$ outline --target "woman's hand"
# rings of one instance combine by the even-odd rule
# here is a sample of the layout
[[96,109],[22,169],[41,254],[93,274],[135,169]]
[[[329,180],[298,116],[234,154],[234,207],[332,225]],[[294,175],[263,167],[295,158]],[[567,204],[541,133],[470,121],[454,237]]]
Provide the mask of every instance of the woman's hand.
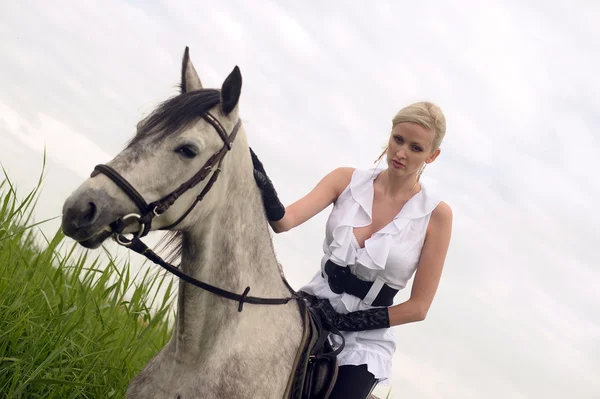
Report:
[[281,220],[285,215],[285,208],[279,199],[276,191],[272,182],[268,176],[261,161],[258,158],[252,149],[250,147],[251,156],[254,168],[254,177],[257,185],[261,192],[263,203],[267,217],[270,222],[275,222]]
[[386,328],[390,327],[388,307],[379,307],[366,310],[352,312],[345,314],[338,313],[331,305],[328,299],[321,299],[313,297],[310,299],[311,307],[318,310],[323,321],[327,322],[341,331],[362,331]]

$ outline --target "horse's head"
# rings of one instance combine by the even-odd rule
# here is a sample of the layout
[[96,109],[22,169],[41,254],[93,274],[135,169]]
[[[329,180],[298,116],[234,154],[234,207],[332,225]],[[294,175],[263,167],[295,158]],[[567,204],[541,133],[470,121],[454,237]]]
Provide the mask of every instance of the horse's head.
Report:
[[[155,229],[173,229],[182,230],[199,220],[219,206],[231,175],[239,172],[240,163],[250,163],[246,138],[242,131],[237,106],[243,81],[237,66],[224,81],[220,90],[204,89],[192,63],[186,47],[183,59],[181,75],[181,93],[160,105],[156,110],[138,124],[137,132],[122,152],[105,165],[98,165],[92,174],[65,202],[63,208],[62,231],[86,248],[97,248],[114,232],[132,233],[142,236]],[[221,170],[220,178],[215,180]]]

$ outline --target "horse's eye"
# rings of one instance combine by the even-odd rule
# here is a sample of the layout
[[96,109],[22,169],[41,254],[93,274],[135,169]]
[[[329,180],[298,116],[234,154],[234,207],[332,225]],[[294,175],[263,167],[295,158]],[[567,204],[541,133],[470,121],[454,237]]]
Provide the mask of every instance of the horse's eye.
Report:
[[198,150],[195,146],[188,144],[178,147],[175,151],[175,152],[180,154],[187,158],[193,158],[198,155]]

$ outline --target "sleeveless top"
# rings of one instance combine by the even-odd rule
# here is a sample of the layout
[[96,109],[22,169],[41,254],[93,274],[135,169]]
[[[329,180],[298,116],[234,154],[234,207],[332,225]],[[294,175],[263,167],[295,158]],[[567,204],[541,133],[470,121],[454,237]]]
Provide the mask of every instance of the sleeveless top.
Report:
[[[385,169],[372,169],[364,170],[356,169],[353,173],[350,183],[336,200],[326,225],[321,268],[314,276],[311,281],[299,289],[320,298],[327,298],[338,313],[343,313],[371,309],[370,300],[376,296],[383,283],[399,290],[403,289],[416,270],[430,217],[440,200],[423,177],[420,181],[421,190],[410,198],[393,220],[366,240],[363,248],[359,247],[352,228],[370,225],[372,221],[372,210],[374,194],[373,181]],[[345,338],[345,347],[338,357],[339,365],[355,365],[366,364],[369,371],[380,381],[387,380],[391,370],[392,357],[396,348],[395,340],[390,328],[366,331],[352,332],[342,332]],[[324,266],[328,259],[340,266],[349,267],[353,274],[364,280],[375,282],[371,291],[364,300],[346,293],[337,294],[330,290],[324,270]],[[338,344],[333,337],[334,344]]]

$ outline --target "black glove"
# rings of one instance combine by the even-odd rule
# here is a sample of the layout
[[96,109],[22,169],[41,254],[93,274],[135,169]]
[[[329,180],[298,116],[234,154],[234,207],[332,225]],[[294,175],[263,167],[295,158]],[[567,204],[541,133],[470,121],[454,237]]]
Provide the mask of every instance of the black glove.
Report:
[[285,208],[279,199],[276,191],[261,162],[250,147],[251,156],[254,168],[254,177],[257,185],[261,192],[263,203],[267,217],[269,221],[277,221],[283,218],[285,214]]
[[303,294],[310,306],[318,310],[322,319],[335,327],[341,331],[364,331],[390,327],[388,307],[375,308],[367,310],[351,312],[346,314],[341,314],[335,311],[328,299],[320,299],[313,296],[306,298],[307,294]]

